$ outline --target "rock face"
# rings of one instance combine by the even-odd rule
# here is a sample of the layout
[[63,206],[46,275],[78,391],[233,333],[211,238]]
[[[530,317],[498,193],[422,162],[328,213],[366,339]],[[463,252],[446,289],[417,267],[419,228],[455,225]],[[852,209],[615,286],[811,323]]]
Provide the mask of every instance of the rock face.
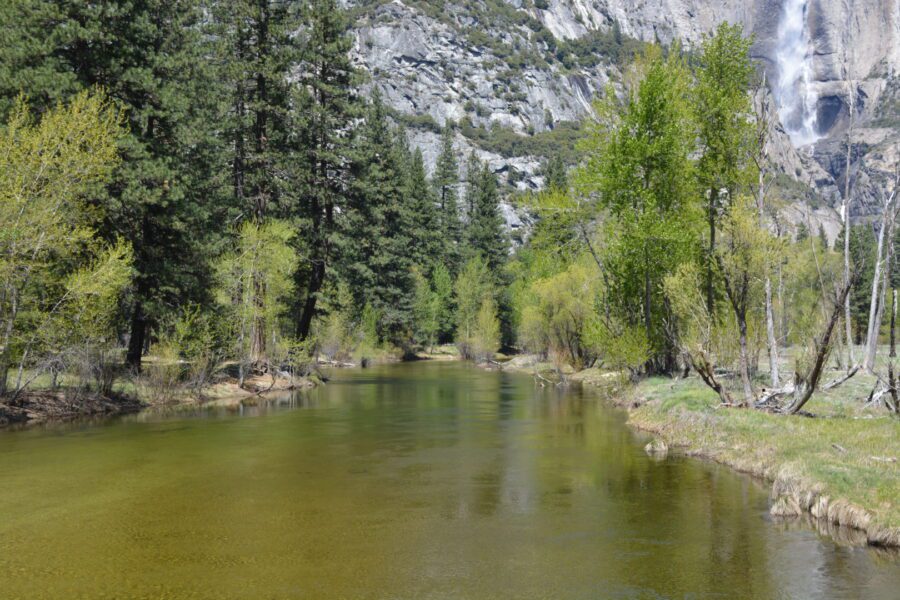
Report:
[[[753,55],[771,83],[785,67],[779,47],[787,0],[478,0],[464,2],[349,0],[344,4],[354,12],[355,60],[371,77],[368,85],[380,88],[387,103],[408,121],[412,144],[422,148],[430,168],[436,159],[439,128],[449,121],[466,124],[456,139],[460,155],[473,151],[520,189],[540,188],[542,156],[530,145],[515,143],[528,135],[551,141],[561,123],[578,121],[590,112],[592,100],[622,77],[615,51],[623,38],[668,44],[677,40],[690,49],[722,21],[741,23],[754,37]],[[817,191],[820,220],[835,221],[834,209],[840,205],[846,168],[846,139],[852,106],[855,150],[850,168],[856,217],[876,213],[888,174],[897,166],[900,123],[900,82],[895,75],[900,62],[900,3],[896,0],[792,0],[800,5],[806,55],[804,64],[819,140],[808,146],[796,149],[782,127],[771,148],[784,175]],[[484,143],[484,132],[498,127],[512,142],[499,149]]]

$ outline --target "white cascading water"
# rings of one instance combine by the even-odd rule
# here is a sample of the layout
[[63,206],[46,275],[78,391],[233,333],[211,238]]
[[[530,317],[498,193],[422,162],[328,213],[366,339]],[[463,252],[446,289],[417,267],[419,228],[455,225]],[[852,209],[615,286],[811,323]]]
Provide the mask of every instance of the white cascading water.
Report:
[[812,143],[819,139],[816,107],[817,97],[811,85],[812,79],[812,51],[807,23],[807,8],[808,0],[784,0],[781,18],[777,32],[777,43],[775,57],[778,69],[778,79],[775,92],[780,120],[796,146],[800,146]]

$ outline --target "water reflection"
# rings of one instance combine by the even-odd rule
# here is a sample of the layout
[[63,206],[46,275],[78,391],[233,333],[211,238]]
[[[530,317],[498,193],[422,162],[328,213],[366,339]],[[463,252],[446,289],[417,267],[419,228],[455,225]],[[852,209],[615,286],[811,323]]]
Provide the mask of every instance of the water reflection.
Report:
[[536,387],[530,377],[484,372],[456,364],[416,364],[338,373],[330,385],[305,393],[237,407],[208,406],[191,412],[154,412],[62,435],[38,430],[0,436],[0,567],[10,596],[84,597],[185,596],[204,598],[893,598],[900,587],[898,562],[866,548],[842,546],[822,537],[810,524],[775,522],[767,516],[767,488],[721,467],[677,457],[658,462],[643,454],[643,440],[624,425],[624,416],[583,392]]

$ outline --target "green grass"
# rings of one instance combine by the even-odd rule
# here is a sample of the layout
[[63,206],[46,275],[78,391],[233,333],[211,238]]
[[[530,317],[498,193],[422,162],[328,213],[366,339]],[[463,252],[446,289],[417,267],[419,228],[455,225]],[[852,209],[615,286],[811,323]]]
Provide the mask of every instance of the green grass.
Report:
[[807,488],[836,499],[842,499],[870,511],[877,525],[900,528],[900,463],[882,461],[878,458],[900,458],[900,421],[882,409],[866,408],[863,403],[872,383],[862,376],[827,394],[817,394],[807,407],[816,417],[779,415],[748,409],[718,408],[718,398],[695,377],[677,381],[653,377],[638,384],[634,391],[641,404],[630,412],[630,421],[639,428],[655,432],[672,444],[684,448],[688,453],[700,455],[771,480],[788,475],[802,482]]

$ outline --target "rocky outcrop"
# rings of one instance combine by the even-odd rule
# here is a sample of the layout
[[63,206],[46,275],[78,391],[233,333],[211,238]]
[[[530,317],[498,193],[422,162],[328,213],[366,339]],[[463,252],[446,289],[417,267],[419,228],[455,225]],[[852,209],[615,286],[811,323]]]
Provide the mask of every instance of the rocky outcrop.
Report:
[[[379,88],[390,106],[411,121],[411,143],[423,149],[429,167],[435,162],[439,128],[450,121],[488,130],[497,127],[517,136],[544,135],[562,122],[578,121],[588,114],[594,97],[621,78],[615,57],[598,55],[589,61],[571,61],[560,48],[601,32],[618,31],[623,37],[668,44],[676,40],[691,48],[722,21],[741,23],[754,38],[753,54],[771,81],[778,77],[777,45],[785,0],[526,0],[450,2],[419,0],[368,1],[350,0],[344,3],[355,10],[354,59],[370,76],[368,86]],[[854,193],[854,215],[859,219],[876,213],[886,177],[896,166],[900,126],[900,85],[895,74],[900,63],[900,4],[895,0],[805,0],[804,14],[809,46],[809,88],[814,95],[817,127],[822,137],[813,146],[795,149],[782,129],[771,149],[784,175],[817,192],[810,214],[820,213],[825,222],[836,222],[835,209],[840,206],[846,163],[846,134],[853,106],[855,151],[850,169]],[[533,189],[541,187],[540,166],[545,157],[514,148],[492,153],[472,136],[457,135],[459,155],[475,152],[518,188]]]

